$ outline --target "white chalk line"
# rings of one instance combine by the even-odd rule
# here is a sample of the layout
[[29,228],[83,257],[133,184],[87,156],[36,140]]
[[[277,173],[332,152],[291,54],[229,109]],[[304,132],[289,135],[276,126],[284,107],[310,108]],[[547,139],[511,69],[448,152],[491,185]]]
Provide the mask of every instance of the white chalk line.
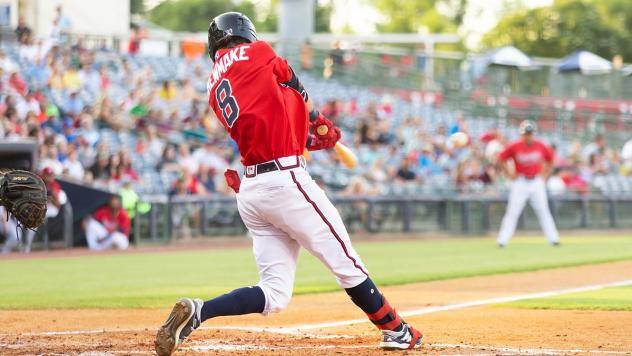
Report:
[[[535,299],[556,296],[566,294],[591,291],[607,288],[627,286],[632,285],[632,279],[614,282],[595,284],[578,287],[500,297],[451,304],[440,306],[434,306],[401,312],[400,315],[405,317],[422,315],[439,312],[518,301],[528,299]],[[334,322],[303,324],[290,327],[253,327],[231,326],[211,326],[199,328],[205,330],[231,330],[264,333],[270,333],[309,337],[321,339],[354,338],[350,335],[330,335],[308,334],[303,331],[308,330],[323,329],[364,323],[369,322],[365,319],[354,319]],[[516,352],[526,354],[540,354],[547,353],[551,355],[569,353],[620,354],[632,354],[632,351],[583,350],[579,349],[568,350],[558,349],[528,349],[458,344],[430,344],[429,347],[464,348],[482,350],[492,350],[502,352]],[[19,335],[28,336],[78,335],[119,332],[136,332],[148,330],[147,328],[137,329],[121,329],[79,330],[69,331],[57,331],[25,333]],[[244,347],[240,345],[213,345],[209,344],[205,346],[193,346],[210,348],[215,347]],[[332,348],[339,347],[343,349],[342,345],[321,345],[302,348],[313,349],[320,347]],[[367,348],[374,346],[364,345],[347,345],[343,348]],[[265,346],[254,346],[246,345],[250,347],[268,349],[270,348]],[[298,347],[288,347],[294,349]]]
[[[482,306],[511,302],[529,299],[535,299],[562,295],[566,294],[598,290],[607,288],[627,286],[632,285],[632,279],[621,281],[588,285],[577,287],[559,289],[541,292],[529,293],[510,296],[497,297],[438,306],[433,306],[401,312],[399,314],[404,317],[417,316],[433,313]],[[202,330],[229,330],[298,335],[305,335],[302,331],[330,328],[364,323],[368,323],[367,318],[356,319],[322,323],[301,324],[287,327],[253,327],[231,326],[203,326],[199,328]],[[146,330],[146,328],[122,328],[120,329],[104,329],[36,332],[26,333],[19,334],[25,336],[40,336],[93,334],[113,332],[138,332]]]
[[[627,286],[632,285],[632,279],[614,282],[589,285],[579,287],[559,289],[555,290],[540,292],[522,294],[510,296],[498,297],[439,306],[432,306],[398,313],[403,317],[418,316],[433,313],[488,305],[505,303],[529,299],[536,299],[561,295],[566,294],[591,291],[607,288]],[[369,322],[365,319],[355,319],[333,322],[305,324],[295,326],[284,329],[286,330],[310,330],[345,326]]]

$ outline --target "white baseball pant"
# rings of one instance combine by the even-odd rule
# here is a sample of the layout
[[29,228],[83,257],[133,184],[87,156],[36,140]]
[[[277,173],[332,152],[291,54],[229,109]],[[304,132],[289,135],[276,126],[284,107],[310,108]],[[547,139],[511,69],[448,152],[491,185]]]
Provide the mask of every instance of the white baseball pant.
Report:
[[546,190],[546,186],[543,179],[539,177],[528,179],[521,176],[515,180],[512,184],[509,196],[507,208],[503,218],[497,239],[498,244],[502,245],[506,245],[514,234],[518,220],[528,199],[535,212],[546,238],[551,244],[559,242],[559,235],[549,208]]
[[[258,285],[263,291],[266,299],[263,315],[283,310],[291,299],[299,250],[301,245],[329,268],[342,288],[353,288],[367,279],[368,273],[356,251],[352,247],[348,233],[337,210],[329,200],[324,192],[313,180],[303,166],[301,157],[291,156],[277,159],[277,165],[285,169],[259,174],[253,177],[244,177],[237,198],[238,210],[253,240],[253,250],[260,277]],[[252,166],[246,168],[247,172]]]
[[[8,220],[0,221],[0,226],[4,226],[5,242],[2,249],[2,253],[5,254],[12,252],[13,248],[19,245],[20,239],[23,239],[24,249],[25,254],[31,251],[32,242],[35,236],[35,231],[28,229],[24,229],[18,228],[17,220],[11,215]],[[6,211],[4,207],[0,207],[0,219],[5,219]]]
[[86,238],[88,246],[91,250],[103,250],[113,248],[124,250],[128,248],[129,244],[129,240],[126,235],[118,231],[110,233],[107,230],[100,222],[93,218],[89,218],[85,226],[86,234]]

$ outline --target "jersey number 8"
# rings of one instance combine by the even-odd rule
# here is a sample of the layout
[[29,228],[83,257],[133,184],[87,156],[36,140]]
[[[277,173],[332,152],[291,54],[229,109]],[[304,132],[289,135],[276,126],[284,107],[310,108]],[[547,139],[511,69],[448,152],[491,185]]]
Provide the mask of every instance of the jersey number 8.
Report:
[[216,90],[216,100],[219,106],[222,111],[222,114],[227,125],[232,128],[233,124],[237,119],[239,115],[239,107],[237,103],[236,99],[232,94],[232,88],[228,79],[223,79],[217,87]]

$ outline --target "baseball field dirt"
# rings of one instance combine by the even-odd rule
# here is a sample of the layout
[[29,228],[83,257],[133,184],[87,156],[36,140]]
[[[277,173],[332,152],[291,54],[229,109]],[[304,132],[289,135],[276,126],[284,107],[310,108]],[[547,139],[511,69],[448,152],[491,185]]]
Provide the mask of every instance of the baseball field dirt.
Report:
[[[516,309],[499,302],[523,299],[541,292],[550,292],[556,295],[573,291],[579,288],[597,288],[616,282],[632,280],[632,260],[611,263],[498,275],[457,279],[388,287],[382,290],[408,321],[425,332],[424,348],[403,354],[433,354],[452,355],[463,354],[492,355],[537,354],[560,355],[575,354],[632,355],[632,311],[551,310]],[[378,349],[379,335],[342,292],[295,296],[286,312],[265,317],[256,315],[209,320],[192,335],[178,355],[212,354],[217,355],[379,355],[392,354]],[[17,310],[0,311],[0,355],[138,355],[153,354],[153,339],[156,329],[168,314],[169,309]]]

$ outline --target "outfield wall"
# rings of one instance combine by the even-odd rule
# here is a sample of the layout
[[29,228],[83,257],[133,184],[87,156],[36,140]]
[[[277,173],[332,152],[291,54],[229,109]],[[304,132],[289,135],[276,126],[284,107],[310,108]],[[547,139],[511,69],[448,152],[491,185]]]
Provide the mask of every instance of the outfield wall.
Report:
[[[505,211],[506,197],[463,197],[453,198],[431,197],[400,198],[368,197],[339,198],[333,200],[350,232],[363,231],[371,233],[445,233],[457,235],[480,235],[497,231]],[[235,200],[231,198],[186,197],[170,199],[164,197],[151,200],[152,209],[134,220],[135,243],[165,243],[183,237],[244,235],[246,230],[238,214]],[[550,207],[559,229],[632,229],[632,196],[595,196],[566,196],[550,199]],[[538,230],[539,225],[532,208],[526,208],[519,221],[518,230]]]

